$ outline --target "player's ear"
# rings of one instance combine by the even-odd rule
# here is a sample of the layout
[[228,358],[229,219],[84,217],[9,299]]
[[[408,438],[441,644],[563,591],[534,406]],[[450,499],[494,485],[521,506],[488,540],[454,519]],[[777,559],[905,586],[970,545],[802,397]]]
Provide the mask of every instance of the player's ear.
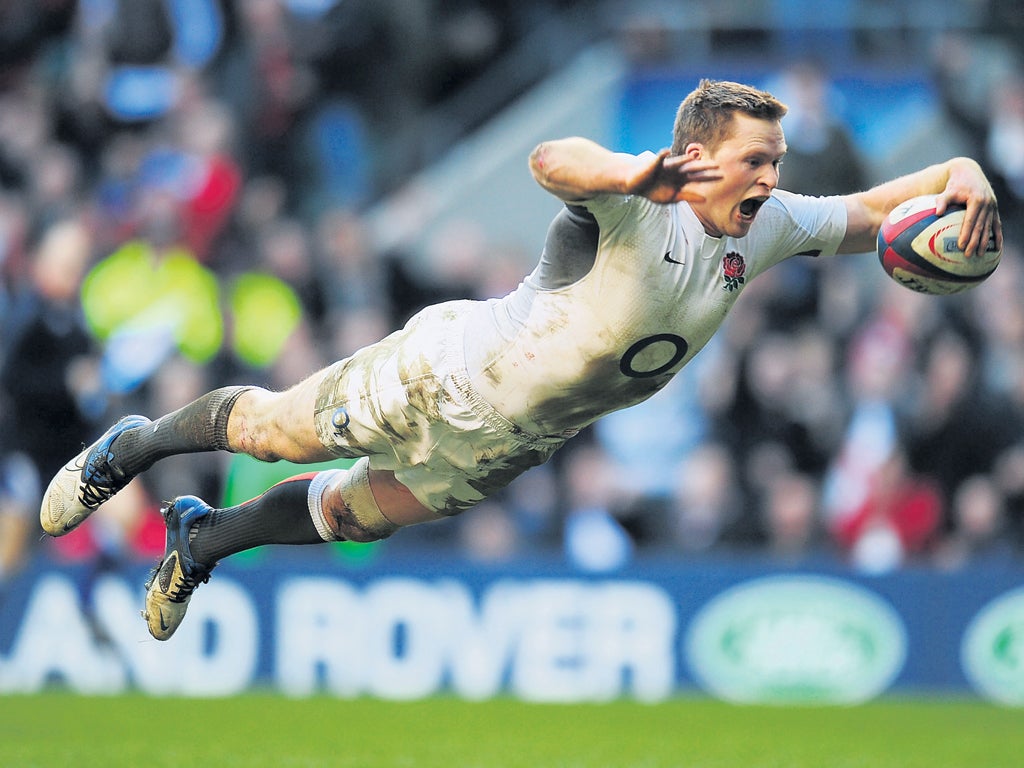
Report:
[[697,142],[692,142],[687,145],[683,153],[684,156],[691,160],[697,160],[706,158],[708,154],[704,145]]

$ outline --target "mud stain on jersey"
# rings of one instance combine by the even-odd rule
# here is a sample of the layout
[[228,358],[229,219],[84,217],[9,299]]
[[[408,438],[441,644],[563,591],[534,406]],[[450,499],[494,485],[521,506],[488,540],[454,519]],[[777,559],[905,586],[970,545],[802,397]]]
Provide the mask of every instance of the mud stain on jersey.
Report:
[[547,461],[556,448],[552,447],[543,449],[529,449],[496,456],[492,452],[478,457],[478,469],[483,472],[479,476],[467,478],[465,483],[480,497],[476,500],[468,501],[448,496],[438,513],[445,516],[455,516],[473,507],[481,499],[488,498],[506,486],[526,471]]
[[661,389],[670,381],[674,374],[666,374],[644,378],[626,378],[618,373],[619,364],[616,358],[588,361],[574,386],[536,408],[535,417],[537,421],[548,426],[551,431],[560,431],[566,428],[580,428],[609,413],[645,400]]

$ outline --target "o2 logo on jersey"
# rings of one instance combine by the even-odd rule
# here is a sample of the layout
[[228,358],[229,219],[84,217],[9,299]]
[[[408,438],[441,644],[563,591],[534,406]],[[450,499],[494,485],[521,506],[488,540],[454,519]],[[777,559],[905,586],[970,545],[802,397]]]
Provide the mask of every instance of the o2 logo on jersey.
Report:
[[632,345],[620,359],[620,370],[623,375],[632,378],[646,378],[660,375],[672,369],[686,356],[688,349],[688,342],[677,334],[663,333],[643,338]]

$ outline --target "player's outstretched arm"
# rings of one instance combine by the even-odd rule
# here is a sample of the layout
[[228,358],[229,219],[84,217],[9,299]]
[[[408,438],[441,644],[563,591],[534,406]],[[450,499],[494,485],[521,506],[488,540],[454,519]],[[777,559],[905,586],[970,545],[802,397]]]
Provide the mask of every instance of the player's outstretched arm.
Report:
[[887,215],[899,204],[913,197],[932,194],[936,195],[937,211],[941,214],[950,205],[965,205],[967,210],[958,243],[969,257],[983,250],[990,237],[994,238],[998,247],[1002,249],[1002,235],[996,197],[990,183],[978,163],[969,158],[959,157],[881,184],[866,191],[845,196],[848,218],[847,232],[839,251],[847,253],[860,253],[874,250],[877,233]]
[[530,167],[535,180],[545,189],[561,199],[568,201],[584,200],[605,193],[632,194],[641,195],[657,203],[670,203],[684,200],[698,202],[704,199],[695,188],[696,184],[721,178],[715,163],[690,159],[684,156],[672,156],[667,149],[649,158],[613,152],[588,139],[573,137],[541,143],[530,155]]

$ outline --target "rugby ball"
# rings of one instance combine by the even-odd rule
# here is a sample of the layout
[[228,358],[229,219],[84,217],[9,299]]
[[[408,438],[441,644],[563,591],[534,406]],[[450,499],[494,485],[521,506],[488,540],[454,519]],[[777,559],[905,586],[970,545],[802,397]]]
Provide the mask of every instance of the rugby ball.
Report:
[[878,256],[885,271],[892,279],[911,290],[934,295],[955,294],[981,283],[995,270],[1001,260],[1001,251],[996,248],[994,239],[990,239],[984,252],[967,258],[957,243],[965,212],[964,206],[949,206],[941,216],[936,214],[935,194],[910,199],[893,209],[880,228],[877,239]]

